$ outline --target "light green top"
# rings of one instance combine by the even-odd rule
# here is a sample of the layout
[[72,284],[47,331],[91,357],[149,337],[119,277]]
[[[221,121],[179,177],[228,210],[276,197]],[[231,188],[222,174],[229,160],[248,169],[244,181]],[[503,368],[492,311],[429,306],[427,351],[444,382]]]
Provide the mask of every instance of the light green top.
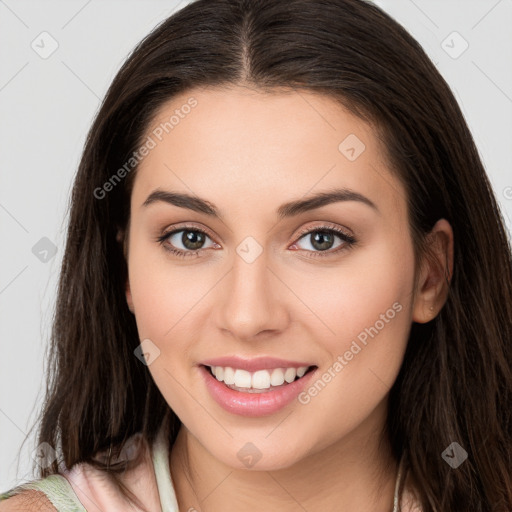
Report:
[[[7,491],[0,494],[0,501],[5,500],[25,490],[38,490],[43,492],[56,509],[60,512],[88,512],[78,498],[71,485],[65,477],[59,474],[54,474],[45,478],[31,481],[17,486]],[[161,508],[165,512],[179,512],[177,501],[170,473],[168,454],[168,440],[164,433],[165,429],[161,429],[155,441],[152,452],[152,460],[156,478]]]

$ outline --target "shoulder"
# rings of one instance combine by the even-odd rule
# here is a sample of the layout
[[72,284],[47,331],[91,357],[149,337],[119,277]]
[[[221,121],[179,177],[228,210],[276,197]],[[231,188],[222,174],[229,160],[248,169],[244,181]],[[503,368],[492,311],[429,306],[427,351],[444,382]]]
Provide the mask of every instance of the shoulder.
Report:
[[44,478],[39,478],[22,483],[4,492],[0,493],[0,512],[12,510],[26,510],[24,511],[39,510],[47,511],[68,510],[72,509],[83,512],[86,511],[80,505],[72,488],[68,481],[62,474],[57,473],[49,475]]
[[[95,467],[88,463],[80,463],[73,466],[69,471],[65,471],[63,475],[69,482],[77,499],[82,505],[85,510],[100,510],[104,511],[117,510],[130,510],[134,508],[131,500],[132,496],[139,500],[143,507],[149,510],[161,510],[158,487],[153,466],[151,450],[148,444],[142,437],[137,435],[118,460],[130,461],[130,465],[121,472],[116,472],[115,475]],[[128,491],[128,496],[124,490]]]
[[34,490],[25,490],[7,499],[0,502],[0,512],[56,512],[57,510],[42,491]]

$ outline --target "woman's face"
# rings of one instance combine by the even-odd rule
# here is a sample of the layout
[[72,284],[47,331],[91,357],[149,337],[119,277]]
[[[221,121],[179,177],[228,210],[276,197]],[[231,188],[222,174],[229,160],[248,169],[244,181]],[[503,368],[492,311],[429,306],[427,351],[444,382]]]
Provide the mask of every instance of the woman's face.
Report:
[[[327,97],[308,92],[264,93],[242,87],[194,89],[172,99],[159,112],[148,130],[143,158],[134,181],[129,231],[127,300],[134,314],[151,375],[171,408],[207,454],[234,468],[281,469],[334,445],[343,450],[372,435],[378,436],[386,415],[386,398],[400,368],[414,314],[413,286],[415,267],[403,186],[388,169],[380,143],[371,127]],[[205,366],[218,358],[239,358],[220,362],[222,377],[246,390],[232,390],[212,376]],[[292,384],[278,382],[296,375],[285,367],[315,367]],[[338,193],[336,200],[322,201],[322,194]],[[171,248],[188,253],[183,257],[169,252]],[[261,392],[270,382],[277,387]]]

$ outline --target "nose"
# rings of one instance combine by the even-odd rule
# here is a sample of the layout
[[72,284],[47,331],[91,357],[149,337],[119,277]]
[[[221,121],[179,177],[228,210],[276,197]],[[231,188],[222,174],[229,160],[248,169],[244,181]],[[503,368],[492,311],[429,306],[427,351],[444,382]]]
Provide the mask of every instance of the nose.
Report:
[[220,329],[231,334],[234,338],[244,341],[265,337],[272,334],[276,335],[285,329],[289,321],[289,312],[286,306],[286,287],[269,267],[267,255],[264,251],[254,261],[249,262],[237,254],[235,255],[232,269],[223,280],[223,284],[217,304],[217,324]]

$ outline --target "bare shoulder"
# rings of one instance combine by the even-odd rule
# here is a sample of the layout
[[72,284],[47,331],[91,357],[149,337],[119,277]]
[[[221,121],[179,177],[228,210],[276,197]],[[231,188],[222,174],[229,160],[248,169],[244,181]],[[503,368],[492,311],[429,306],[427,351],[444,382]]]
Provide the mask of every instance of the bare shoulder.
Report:
[[58,512],[42,491],[36,490],[26,490],[1,502],[0,503],[0,512]]

